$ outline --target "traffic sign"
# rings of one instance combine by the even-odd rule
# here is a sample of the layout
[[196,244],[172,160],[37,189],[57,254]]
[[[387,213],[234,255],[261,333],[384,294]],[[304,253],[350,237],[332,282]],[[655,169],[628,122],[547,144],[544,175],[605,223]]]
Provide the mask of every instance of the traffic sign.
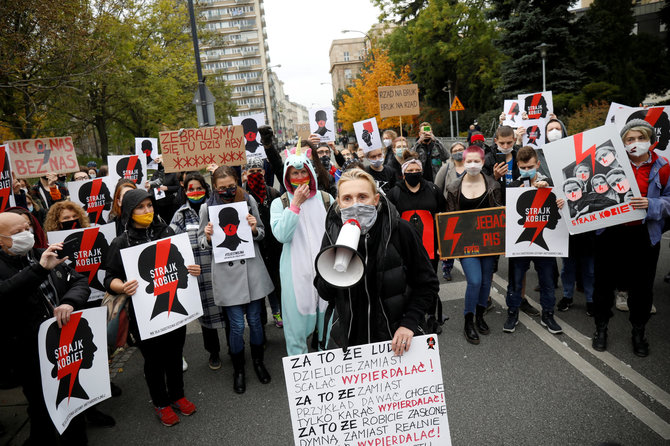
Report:
[[465,109],[462,103],[456,95],[450,107],[450,111],[464,111]]

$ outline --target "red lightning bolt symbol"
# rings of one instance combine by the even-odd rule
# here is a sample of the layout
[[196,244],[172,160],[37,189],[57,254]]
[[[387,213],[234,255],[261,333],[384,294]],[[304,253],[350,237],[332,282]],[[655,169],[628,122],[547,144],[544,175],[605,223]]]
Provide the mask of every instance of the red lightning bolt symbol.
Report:
[[157,242],[156,249],[156,259],[155,263],[156,269],[160,271],[154,278],[154,282],[162,282],[162,286],[154,287],[154,296],[158,296],[166,292],[169,292],[168,317],[169,317],[172,305],[178,284],[178,280],[167,282],[164,277],[171,245],[171,239],[167,239]]
[[596,146],[595,144],[586,150],[584,151],[582,147],[583,145],[583,133],[579,133],[573,136],[574,140],[576,159],[576,164],[580,164],[587,156],[591,156],[592,166],[592,173],[595,169],[595,156]]
[[369,121],[363,123],[363,128],[369,132],[371,133],[373,132],[373,128],[371,122]]
[[[0,204],[3,208],[0,208],[0,212],[4,211],[9,205],[9,196],[12,185],[10,180],[8,187],[0,189]],[[7,159],[7,155],[4,146],[0,148],[0,175],[4,174],[4,169]],[[9,170],[7,170],[7,179],[12,178],[9,174]]]
[[[99,202],[98,197],[102,184],[102,178],[93,180],[91,187],[91,194],[89,198],[93,198],[93,202]],[[98,224],[102,211],[104,207],[104,203],[99,205],[93,206],[88,206],[87,211],[89,214],[96,213],[95,219],[94,223]]]
[[[133,170],[134,170],[138,160],[138,155],[134,155],[129,157],[126,173],[123,178],[129,178],[132,174]],[[134,180],[135,183],[138,180]]]
[[[644,119],[653,127],[655,132],[655,127],[658,120],[661,116],[663,112],[663,107],[653,107],[648,110],[646,115]],[[654,150],[658,143],[658,140],[650,147],[649,151]]]
[[[536,110],[540,100],[542,97],[542,95],[543,94],[539,93],[534,95],[531,103],[530,110]],[[529,119],[534,119],[539,118],[541,117],[541,113],[537,112],[536,113],[530,114],[528,115]]]
[[[68,355],[61,352],[67,351],[68,346],[71,346],[76,331],[81,318],[81,313],[73,313],[70,317],[70,321],[62,327],[59,340],[59,352],[58,356],[59,364],[61,359]],[[82,359],[80,359],[65,366],[58,368],[57,379],[60,380],[64,377],[70,375],[68,402],[70,400],[72,389],[77,377],[81,365]]]
[[510,116],[514,116],[518,113],[515,112],[515,108],[517,105],[517,103],[515,102],[513,102],[508,113]]
[[[539,188],[536,192],[536,194],[529,210],[529,216],[535,216],[539,215],[540,208],[544,205],[551,191],[549,188]],[[523,227],[526,228],[535,228],[535,233],[530,243],[532,244],[548,223],[547,221],[529,221],[527,217]],[[532,212],[532,210],[537,210],[538,212]]]
[[446,229],[443,238],[444,241],[451,240],[452,242],[451,251],[451,255],[453,255],[456,246],[462,234],[463,233],[455,233],[456,226],[460,217],[453,217],[448,220]]
[[85,261],[88,257],[92,249],[99,232],[99,227],[95,227],[84,230],[82,236],[82,240],[80,248],[80,257],[82,260],[83,266],[76,265],[75,270],[79,272],[89,272],[89,277],[88,282],[91,283],[100,266],[100,263],[95,263],[85,264]]

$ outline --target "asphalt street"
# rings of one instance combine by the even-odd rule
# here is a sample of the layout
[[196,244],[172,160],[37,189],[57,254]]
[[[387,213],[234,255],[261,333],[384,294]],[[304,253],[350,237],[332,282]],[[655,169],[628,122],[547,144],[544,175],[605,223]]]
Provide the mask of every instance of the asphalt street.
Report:
[[[504,300],[508,263],[502,258],[491,295],[496,305],[486,319],[492,330],[477,346],[468,344],[462,334],[465,281],[457,261],[452,283],[441,280],[440,296],[450,320],[445,323],[439,344],[451,436],[453,445],[597,445],[607,441],[625,445],[670,445],[670,332],[668,325],[670,310],[670,285],[662,281],[670,269],[670,233],[664,237],[654,288],[657,314],[652,317],[647,330],[652,353],[645,359],[633,355],[627,313],[617,311],[610,325],[609,349],[601,354],[590,348],[590,337],[594,329],[593,320],[585,315],[584,295],[576,293],[574,306],[567,312],[557,313],[557,320],[564,330],[563,335],[551,335],[539,324],[539,318],[523,315],[515,334],[503,333],[502,326],[506,315]],[[123,395],[100,403],[99,408],[116,419],[117,427],[108,429],[89,428],[90,444],[96,446],[127,444],[158,445],[292,445],[293,441],[287,396],[281,362],[286,350],[281,330],[268,324],[266,364],[274,380],[268,385],[260,384],[247,363],[247,393],[236,395],[232,388],[232,365],[226,357],[220,370],[210,371],[197,323],[190,326],[184,353],[190,367],[185,374],[186,395],[197,405],[198,411],[172,428],[163,427],[154,415],[143,376],[141,354],[131,351],[113,371],[115,381],[123,390]],[[0,392],[0,420],[8,430],[0,439],[0,444],[21,445],[27,435],[25,404],[18,390]],[[533,290],[538,277],[532,270],[527,276],[527,295],[538,309],[539,294]],[[556,294],[558,301],[562,292],[559,284]]]

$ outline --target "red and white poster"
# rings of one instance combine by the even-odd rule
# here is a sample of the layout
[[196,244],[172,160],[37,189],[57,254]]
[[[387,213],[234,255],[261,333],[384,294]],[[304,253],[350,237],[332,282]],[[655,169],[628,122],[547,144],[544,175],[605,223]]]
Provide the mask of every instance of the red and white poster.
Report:
[[155,160],[158,156],[158,138],[135,138],[135,143],[136,155],[144,155],[146,160],[147,168],[154,170],[158,169],[158,166]]
[[541,92],[526,94],[521,94],[517,96],[523,111],[527,112],[527,119],[549,118],[549,116],[553,111],[553,96],[551,91],[544,91],[546,92]]
[[65,137],[48,137],[36,139],[6,141],[5,143],[10,153],[10,158],[12,166],[12,170],[17,178],[32,178],[44,176],[48,173],[64,174],[79,171],[79,166],[71,136]]
[[244,130],[245,145],[247,160],[253,158],[266,158],[265,149],[261,142],[261,137],[258,128],[265,125],[265,117],[264,113],[259,113],[246,116],[242,116],[232,117],[232,124],[236,126],[241,125]]
[[68,182],[67,187],[70,194],[70,200],[75,203],[79,204],[88,214],[91,225],[103,225],[109,221],[109,214],[111,210],[113,202],[113,194],[116,184],[112,178],[108,176],[89,180]]
[[229,204],[219,205],[208,207],[209,218],[213,225],[212,246],[215,263],[218,263],[255,257],[254,243],[251,228],[247,221],[247,217],[249,214],[247,202],[238,202]]
[[67,262],[78,272],[86,276],[90,287],[102,291],[106,291],[103,285],[105,276],[104,263],[110,244],[116,236],[116,227],[113,222],[105,225],[79,229],[47,232],[49,244],[63,242],[63,248],[60,252],[61,257],[68,256]]
[[516,99],[511,100],[504,100],[503,113],[505,113],[505,119],[502,124],[510,127],[517,128],[523,125],[521,115],[522,107],[520,107],[520,102]]
[[618,108],[614,113],[614,123],[619,133],[627,123],[634,119],[641,119],[649,123],[655,130],[657,142],[650,147],[650,150],[654,150],[658,155],[670,159],[670,106],[655,106],[646,108],[630,108],[632,107]]
[[546,119],[528,119],[526,120],[522,120],[521,127],[525,127],[525,132],[523,136],[523,146],[527,145],[537,149],[541,148],[545,142]]
[[395,356],[389,341],[350,347],[344,352],[342,348],[282,358],[295,445],[322,445],[327,444],[347,446],[372,445],[415,445],[450,446],[451,442],[437,336],[425,335],[412,338],[410,349],[401,356]]
[[107,316],[105,306],[72,313],[67,324],[60,329],[55,318],[48,319],[39,326],[38,343],[44,401],[49,414],[58,432],[62,434],[73,418],[89,408],[111,396],[107,346]]
[[194,257],[188,234],[184,233],[174,236],[120,250],[127,279],[134,278],[139,282],[139,286],[132,299],[141,339],[145,340],[174,330],[185,325],[203,314],[197,278],[188,273],[187,265],[195,265]]
[[330,142],[335,141],[335,129],[336,124],[334,120],[334,108],[331,106],[323,106],[309,109],[308,110],[310,129],[311,133],[319,135],[321,142]]
[[384,148],[378,128],[377,119],[373,117],[366,120],[360,121],[353,124],[354,129],[359,146],[367,153],[373,150]]
[[13,191],[13,180],[9,155],[4,145],[0,145],[0,212],[4,211],[9,207],[15,206]]
[[146,180],[147,182],[147,171],[146,156],[133,155],[121,156],[112,155],[114,156],[108,156],[107,160],[109,169],[109,178],[115,186],[119,179],[123,178],[132,180],[139,187],[143,187]]
[[554,191],[559,198],[564,198],[566,202],[562,210],[563,216],[568,224],[569,234],[576,234],[625,223],[644,219],[647,213],[643,210],[634,210],[629,203],[630,198],[641,196],[631,165],[616,127],[612,125],[606,125],[543,145],[543,149],[554,184]]

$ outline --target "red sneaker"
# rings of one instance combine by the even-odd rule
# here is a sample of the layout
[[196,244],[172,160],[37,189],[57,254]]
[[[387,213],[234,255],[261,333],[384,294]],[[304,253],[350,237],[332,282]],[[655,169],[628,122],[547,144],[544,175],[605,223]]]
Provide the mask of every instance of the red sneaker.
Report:
[[155,411],[160,420],[162,424],[169,427],[173,426],[178,423],[179,423],[180,419],[170,406],[167,406],[162,408],[155,407]]
[[172,403],[172,407],[178,409],[183,415],[188,416],[192,415],[196,410],[196,406],[191,402],[184,397],[183,397],[178,400]]

